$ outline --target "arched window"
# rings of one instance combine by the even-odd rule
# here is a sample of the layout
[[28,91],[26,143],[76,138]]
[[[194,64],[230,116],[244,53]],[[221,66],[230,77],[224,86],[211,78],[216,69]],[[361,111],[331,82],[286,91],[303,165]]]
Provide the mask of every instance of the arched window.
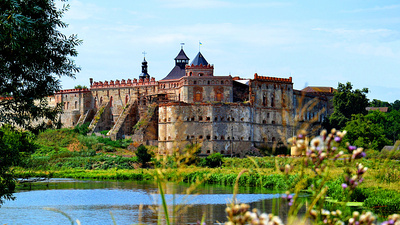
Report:
[[127,104],[129,100],[129,95],[126,95],[125,100],[125,104]]
[[78,104],[76,100],[75,103],[74,108],[77,109],[78,109]]
[[110,100],[110,107],[113,107],[113,97],[111,95]]

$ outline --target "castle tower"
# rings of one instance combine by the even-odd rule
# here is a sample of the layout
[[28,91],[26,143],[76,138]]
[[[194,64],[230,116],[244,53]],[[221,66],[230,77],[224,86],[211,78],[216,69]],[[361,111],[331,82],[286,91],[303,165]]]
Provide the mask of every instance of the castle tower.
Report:
[[182,47],[179,53],[175,59],[175,66],[165,78],[161,80],[171,80],[178,79],[184,76],[185,76],[185,66],[188,64],[189,60]]
[[150,75],[148,73],[148,67],[147,62],[144,56],[144,59],[142,63],[142,72],[139,77],[139,79],[143,79],[147,78],[150,79]]
[[186,76],[213,76],[213,65],[210,65],[200,51],[189,65],[186,65]]

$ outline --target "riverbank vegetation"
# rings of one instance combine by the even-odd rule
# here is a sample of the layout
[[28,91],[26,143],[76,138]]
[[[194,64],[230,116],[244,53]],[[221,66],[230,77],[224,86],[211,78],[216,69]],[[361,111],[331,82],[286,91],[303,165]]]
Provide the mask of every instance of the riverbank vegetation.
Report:
[[[164,181],[193,183],[200,182],[210,184],[218,184],[233,186],[239,173],[244,169],[248,171],[241,175],[238,181],[239,186],[262,187],[273,190],[291,190],[301,179],[305,187],[318,181],[313,170],[304,170],[304,157],[261,157],[237,158],[227,158],[218,153],[202,158],[191,155],[195,158],[182,162],[182,155],[160,156],[156,154],[152,150],[148,151],[148,155],[152,156],[147,168],[141,168],[142,164],[136,155],[137,150],[128,150],[134,143],[106,140],[102,137],[90,136],[83,136],[70,129],[62,129],[60,130],[47,130],[39,134],[34,140],[35,150],[30,154],[25,154],[20,164],[14,168],[16,176],[21,178],[38,177],[76,178],[83,179],[120,180],[156,180],[157,171],[162,170]],[[363,181],[355,187],[347,201],[362,202],[365,208],[381,215],[386,215],[400,211],[400,193],[398,189],[400,182],[400,163],[395,152],[381,152],[369,150],[365,157],[359,158],[359,163],[368,168],[368,172],[363,177]],[[343,196],[344,171],[354,171],[353,167],[346,163],[345,159],[351,157],[351,152],[342,148],[346,151],[336,160],[332,160],[329,164],[329,171],[323,179],[327,187],[326,196],[337,201]],[[300,190],[306,194],[311,190],[304,189]],[[143,146],[139,148],[147,148]]]

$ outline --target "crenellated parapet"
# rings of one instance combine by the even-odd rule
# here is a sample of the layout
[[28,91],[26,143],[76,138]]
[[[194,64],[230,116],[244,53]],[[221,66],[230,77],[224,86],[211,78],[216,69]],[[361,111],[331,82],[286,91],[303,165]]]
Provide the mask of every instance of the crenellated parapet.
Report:
[[153,76],[149,79],[150,78],[142,78],[138,79],[134,78],[133,80],[129,79],[125,80],[126,79],[119,80],[115,80],[107,81],[101,82],[103,81],[93,82],[91,85],[91,89],[100,89],[113,88],[128,87],[141,86],[158,85],[158,83]]
[[59,94],[64,94],[77,93],[81,93],[90,92],[90,90],[86,88],[82,88],[84,89],[69,89],[61,90],[55,93],[56,95]]
[[269,77],[265,76],[259,76],[256,72],[254,75],[254,80],[267,81],[283,83],[292,83],[292,77],[286,78]]
[[185,67],[187,69],[205,69],[203,68],[209,69],[213,69],[214,67],[215,66],[211,64],[205,65],[199,64],[201,65],[196,65],[192,64],[192,65],[187,64]]

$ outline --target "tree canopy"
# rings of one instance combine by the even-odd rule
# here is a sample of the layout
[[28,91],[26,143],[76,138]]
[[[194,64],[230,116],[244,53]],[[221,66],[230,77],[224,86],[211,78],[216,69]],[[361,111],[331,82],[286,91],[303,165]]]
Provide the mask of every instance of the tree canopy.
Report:
[[[82,43],[76,35],[66,36],[57,29],[68,26],[60,20],[67,7],[60,10],[56,8],[53,0],[0,0],[0,124],[6,124],[17,125],[24,128],[33,129],[32,121],[39,119],[49,119],[54,121],[61,107],[49,108],[46,97],[52,95],[61,89],[59,78],[65,76],[73,78],[80,69],[70,57],[77,56],[76,46]],[[8,125],[3,125],[0,130],[0,204],[5,199],[11,199],[15,186],[15,181],[10,167],[19,163],[21,153],[33,148],[29,136],[23,132],[15,130]]]
[[364,115],[368,113],[366,109],[369,105],[369,101],[366,95],[368,92],[367,88],[353,90],[353,86],[349,81],[345,84],[339,83],[337,90],[334,94],[333,102],[334,108],[334,112],[329,118],[329,122],[330,126],[335,128],[340,129],[346,126],[346,122],[350,121],[353,114],[358,114],[360,113]]
[[392,144],[391,142],[385,135],[385,126],[387,119],[386,114],[379,111],[375,111],[366,115],[360,114],[354,114],[351,120],[347,122],[347,123],[344,129],[348,132],[345,137],[345,141],[353,144],[359,147],[362,147],[366,149],[371,149],[380,150],[386,145]]
[[78,56],[76,48],[81,42],[76,35],[67,36],[61,33],[58,29],[67,27],[67,24],[61,21],[61,17],[67,8],[65,5],[63,9],[58,10],[55,5],[53,0],[1,0],[0,5],[0,94],[1,99],[0,104],[0,122],[18,125],[29,129],[31,126],[31,122],[37,118],[46,118],[54,120],[59,110],[49,108],[46,101],[46,97],[52,95],[61,89],[59,78],[65,76],[73,78],[80,69],[70,57]]

